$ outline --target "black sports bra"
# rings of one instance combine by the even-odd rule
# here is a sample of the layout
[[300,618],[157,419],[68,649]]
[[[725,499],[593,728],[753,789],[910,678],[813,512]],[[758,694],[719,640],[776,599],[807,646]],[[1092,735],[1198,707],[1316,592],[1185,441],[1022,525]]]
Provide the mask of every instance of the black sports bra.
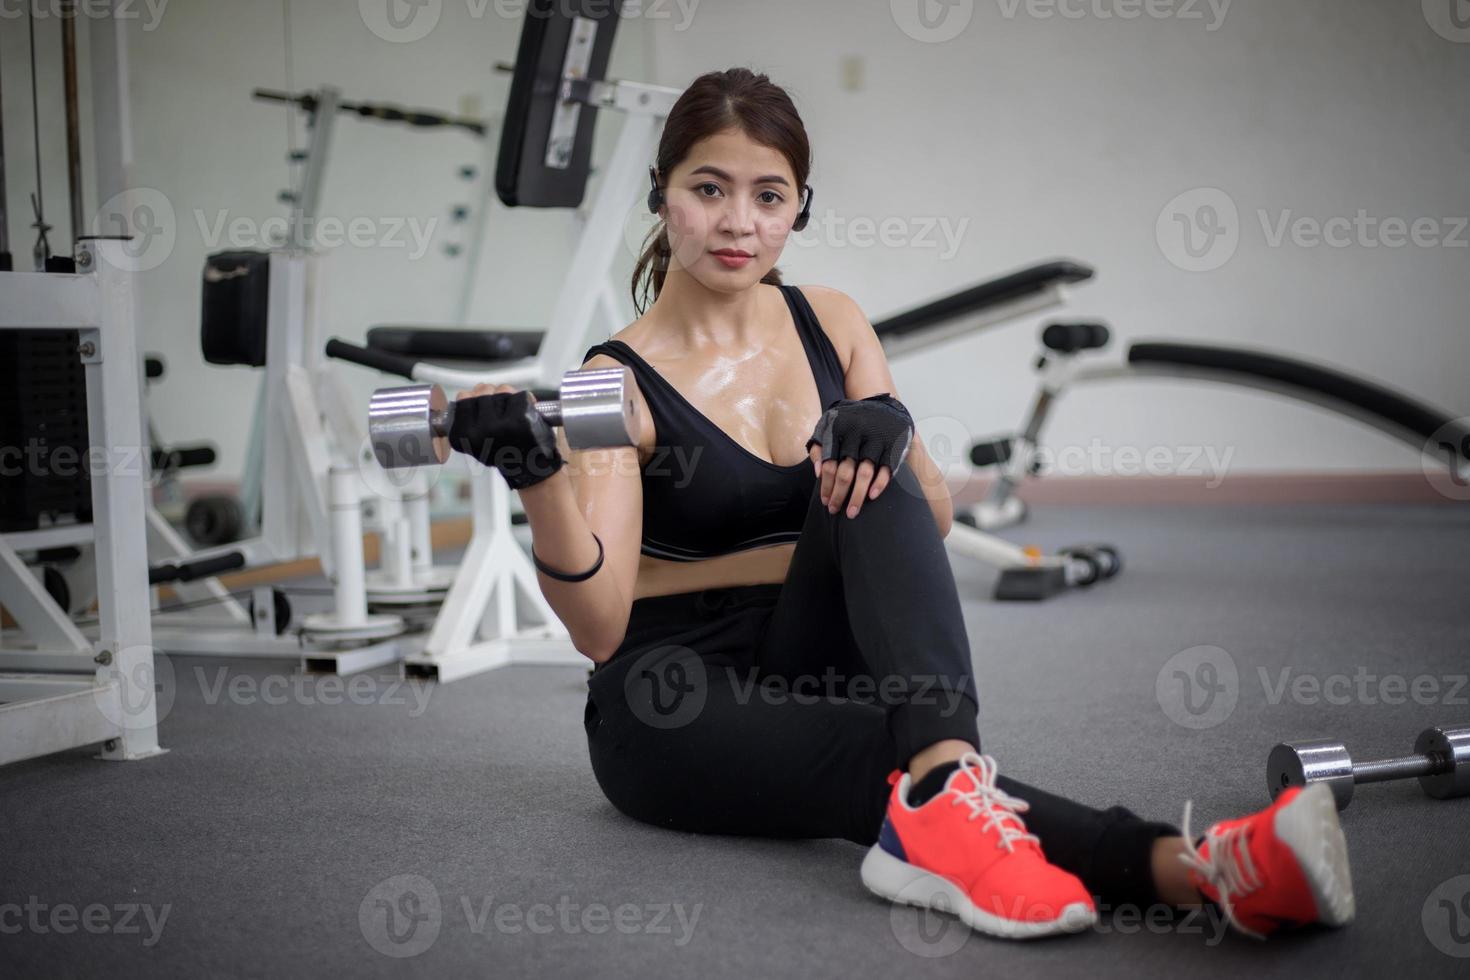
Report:
[[[649,460],[641,466],[643,491],[642,554],[675,561],[695,561],[754,548],[795,541],[799,536],[816,480],[808,458],[784,467],[756,456],[704,416],[634,350],[622,341],[611,340],[588,349],[583,361],[601,352],[632,368],[654,420],[658,442]],[[845,376],[837,354],[802,293],[796,286],[780,285],[817,384],[822,408],[845,395]]]

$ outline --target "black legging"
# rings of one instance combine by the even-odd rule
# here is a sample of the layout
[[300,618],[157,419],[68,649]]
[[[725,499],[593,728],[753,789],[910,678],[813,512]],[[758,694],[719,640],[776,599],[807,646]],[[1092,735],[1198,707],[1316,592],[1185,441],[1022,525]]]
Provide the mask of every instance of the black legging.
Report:
[[[906,461],[895,480],[854,518],[828,513],[815,489],[784,584],[744,585],[635,600],[626,635],[616,654],[593,671],[584,718],[593,771],[607,798],[623,813],[645,822],[683,831],[777,837],[842,838],[865,845],[876,841],[890,791],[886,776],[928,745],[949,737],[979,745],[970,650],[954,578],[937,525]],[[1109,904],[1151,905],[1157,900],[1150,863],[1154,839],[1179,832],[1166,824],[1147,823],[1125,808],[1094,809],[1000,776],[999,788],[1031,804],[1024,818],[1051,861],[1078,875],[1093,893]]]

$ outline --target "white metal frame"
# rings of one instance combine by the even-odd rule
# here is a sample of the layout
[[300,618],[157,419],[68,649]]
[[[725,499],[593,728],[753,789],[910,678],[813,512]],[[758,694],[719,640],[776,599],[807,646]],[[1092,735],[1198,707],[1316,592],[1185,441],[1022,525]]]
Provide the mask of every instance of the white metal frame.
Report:
[[[133,284],[123,241],[88,241],[78,245],[76,274],[0,273],[0,329],[79,330],[79,354],[86,368],[89,446],[105,451],[105,465],[91,467],[93,522],[0,536],[0,601],[19,625],[0,641],[0,736],[0,764],[100,742],[103,760],[132,760],[159,754],[153,652],[145,574],[146,446],[142,423],[142,364],[135,330]],[[60,541],[89,545],[95,563],[99,602],[97,638],[86,637],[20,559],[18,554]]]

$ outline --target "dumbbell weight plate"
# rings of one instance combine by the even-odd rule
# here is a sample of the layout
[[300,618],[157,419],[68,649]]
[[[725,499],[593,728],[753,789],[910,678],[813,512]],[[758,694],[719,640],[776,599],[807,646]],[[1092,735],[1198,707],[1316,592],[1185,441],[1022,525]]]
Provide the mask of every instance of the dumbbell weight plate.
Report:
[[1122,569],[1122,562],[1121,555],[1116,548],[1110,545],[1098,545],[1095,550],[1103,566],[1102,575],[1104,579],[1116,577]]
[[1331,788],[1338,811],[1349,806],[1353,795],[1354,782],[1351,756],[1344,745],[1330,739],[1277,744],[1268,756],[1268,790],[1273,801],[1285,789],[1292,786],[1305,786],[1312,782],[1324,782]]
[[1416,754],[1433,754],[1445,757],[1449,760],[1449,770],[1439,774],[1418,777],[1424,794],[1437,799],[1445,799],[1470,796],[1470,726],[1455,728],[1444,727],[1427,729],[1417,738],[1414,749]]
[[559,418],[553,423],[561,426],[570,448],[576,450],[637,445],[641,425],[633,395],[635,384],[631,369],[626,366],[613,368],[575,370],[564,373],[559,389]]
[[184,523],[190,538],[199,546],[212,546],[230,543],[240,539],[244,523],[244,512],[238,499],[228,495],[207,495],[193,499],[186,509]]
[[369,429],[372,436],[373,450],[379,464],[387,468],[443,464],[451,454],[447,435],[435,435],[430,420],[443,417],[448,408],[447,399],[442,388],[436,385],[412,385],[378,390],[371,398],[369,409]]
[[1097,565],[1097,577],[1083,584],[1092,584],[1093,581],[1109,579],[1115,577],[1122,569],[1121,553],[1111,544],[1081,544],[1062,549],[1063,554],[1075,557],[1085,555]]
[[1058,554],[1069,562],[1068,582],[1071,586],[1082,588],[1090,587],[1103,577],[1103,564],[1096,554],[1089,547],[1063,548]]

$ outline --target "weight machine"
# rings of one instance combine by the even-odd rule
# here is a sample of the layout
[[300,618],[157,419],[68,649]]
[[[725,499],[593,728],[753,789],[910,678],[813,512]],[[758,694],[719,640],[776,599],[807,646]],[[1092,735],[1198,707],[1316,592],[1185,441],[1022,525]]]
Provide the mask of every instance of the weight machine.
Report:
[[[36,470],[26,471],[30,458],[4,460],[22,471],[6,473],[0,544],[0,601],[16,624],[0,631],[0,764],[100,742],[102,760],[136,760],[160,754],[154,656],[148,612],[144,523],[148,462],[142,422],[142,360],[137,345],[134,286],[127,240],[83,236],[79,163],[69,167],[73,251],[71,257],[50,256],[38,202],[36,272],[14,272],[9,247],[3,157],[0,152],[0,334],[40,373],[26,380],[32,396],[5,421],[23,427],[33,415],[46,423],[25,433],[37,439],[42,457]],[[128,88],[124,43],[118,20],[108,16],[91,22],[90,51],[98,187],[106,194],[123,188],[128,153],[123,129]],[[95,628],[83,631],[22,556],[53,549],[72,549],[99,597]],[[63,23],[68,161],[80,161],[74,24]],[[60,473],[56,448],[74,445],[87,450],[88,476]],[[77,386],[85,391],[86,416],[77,418]]]
[[[333,339],[326,355],[448,389],[472,387],[478,383],[515,385],[551,393],[565,371],[579,366],[590,337],[606,337],[625,323],[610,272],[623,243],[624,222],[635,205],[647,160],[654,154],[663,122],[681,90],[632,82],[604,80],[619,17],[618,3],[588,3],[583,13],[572,14],[566,5],[534,0],[523,23],[496,165],[496,191],[506,207],[580,208],[591,172],[592,140],[599,111],[612,108],[622,115],[622,128],[584,222],[546,331],[468,331],[394,326],[373,328],[364,347]],[[473,537],[422,650],[404,657],[406,673],[448,681],[508,664],[586,665],[542,594],[530,558],[513,534],[510,490],[496,471],[462,457],[449,464],[466,467],[471,488]],[[432,364],[429,358],[477,364],[475,368]]]
[[[157,610],[154,629],[160,646],[178,652],[226,656],[298,657],[305,670],[351,673],[398,661],[418,642],[401,612],[417,612],[441,602],[454,572],[432,565],[427,481],[421,476],[394,482],[379,479],[352,396],[321,356],[317,340],[319,256],[313,236],[336,118],[343,113],[419,127],[453,127],[484,137],[484,122],[382,104],[344,102],[334,87],[296,95],[258,89],[259,100],[288,103],[307,114],[308,146],[291,157],[303,165],[295,187],[281,195],[290,208],[285,240],[270,252],[231,252],[211,256],[205,269],[202,345],[210,362],[265,368],[251,428],[243,511],[255,517],[256,534],[246,540],[200,549],[192,548],[155,509],[149,512],[150,546],[174,571],[166,576],[183,601],[180,610]],[[316,555],[333,586],[334,609],[292,623],[290,604],[278,588],[257,586],[248,605],[233,597],[214,574],[222,570],[279,563]],[[361,538],[365,525],[380,533],[381,567],[369,573],[365,567]]]

